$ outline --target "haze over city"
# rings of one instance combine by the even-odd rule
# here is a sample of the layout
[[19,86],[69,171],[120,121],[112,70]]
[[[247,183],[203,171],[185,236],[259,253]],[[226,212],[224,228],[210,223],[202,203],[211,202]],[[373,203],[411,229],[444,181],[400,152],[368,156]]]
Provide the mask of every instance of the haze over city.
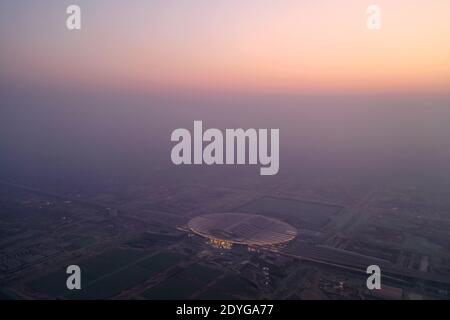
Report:
[[[67,8],[73,1],[0,1],[0,225],[0,299],[448,299],[450,295],[450,188],[450,47],[449,0],[377,0],[381,13],[381,30],[369,30],[366,23],[369,1],[351,0],[256,0],[74,1],[81,9],[81,30],[66,29]],[[274,176],[260,176],[259,166],[176,166],[171,160],[171,133],[178,128],[192,128],[194,121],[202,121],[205,128],[279,129],[279,170]],[[67,291],[65,267],[78,264],[87,278],[85,291]],[[382,266],[384,290],[372,291],[366,287],[366,268],[370,265]]]

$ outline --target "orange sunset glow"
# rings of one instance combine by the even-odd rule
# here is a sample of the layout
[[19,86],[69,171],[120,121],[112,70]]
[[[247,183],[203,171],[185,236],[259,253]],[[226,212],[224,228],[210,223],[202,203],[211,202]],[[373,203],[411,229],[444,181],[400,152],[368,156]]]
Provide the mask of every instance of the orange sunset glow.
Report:
[[[18,36],[7,40],[10,44],[0,60],[10,77],[17,80],[56,84],[60,83],[139,90],[176,89],[252,90],[261,91],[318,92],[405,90],[426,91],[448,91],[450,82],[450,24],[448,20],[450,2],[436,0],[430,1],[418,0],[376,1],[382,10],[382,29],[377,31],[368,30],[366,26],[368,1],[355,0],[310,1],[183,1],[138,1],[128,4],[117,1],[78,1],[83,7],[84,29],[76,35],[58,27],[63,18],[57,15],[54,6],[46,12],[46,4],[36,5],[35,15],[23,22],[16,32]],[[20,15],[20,7],[11,13]],[[37,19],[42,14],[45,20]],[[38,30],[41,36],[34,37]]]

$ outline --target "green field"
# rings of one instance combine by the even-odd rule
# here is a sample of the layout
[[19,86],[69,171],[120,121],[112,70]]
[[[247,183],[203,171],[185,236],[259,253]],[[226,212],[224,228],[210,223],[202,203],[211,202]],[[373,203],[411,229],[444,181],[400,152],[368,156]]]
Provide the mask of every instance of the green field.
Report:
[[135,286],[149,278],[153,274],[146,269],[136,266],[132,266],[123,270],[101,279],[80,291],[75,291],[67,296],[70,299],[105,299],[114,297],[122,292]]
[[114,249],[101,254],[87,259],[81,262],[80,265],[83,275],[83,279],[90,281],[97,279],[97,278],[105,276],[115,271],[119,268],[126,266],[149,254],[150,253],[146,251],[123,249]]
[[179,262],[184,257],[178,254],[167,252],[162,252],[147,258],[139,263],[138,265],[154,273],[158,273]]
[[257,291],[255,287],[248,281],[244,279],[237,275],[226,275],[222,280],[220,280],[197,297],[200,299],[211,300],[235,299],[244,298],[250,298],[254,299],[257,298]]
[[95,243],[95,238],[88,236],[87,236],[71,234],[63,237],[62,238],[63,241],[67,242],[67,246],[64,247],[65,250],[71,251],[80,249]]
[[14,294],[10,294],[3,290],[0,290],[0,300],[15,300],[17,298]]
[[221,274],[215,270],[199,265],[193,265],[176,274],[157,285],[148,289],[142,294],[144,298],[149,299],[189,299],[196,292],[201,289],[207,284]]
[[183,259],[182,255],[169,252],[161,252],[154,255],[150,252],[144,251],[125,249],[114,249],[104,253],[88,258],[79,263],[81,269],[82,279],[82,291],[68,291],[66,287],[66,280],[68,276],[63,269],[44,276],[28,283],[28,286],[35,291],[46,295],[52,298],[64,297],[70,299],[102,299],[111,298],[137,285],[176,264]]
[[188,299],[196,291],[202,287],[196,282],[186,279],[173,278],[169,278],[162,283],[154,287],[147,290],[143,293],[143,297],[150,300],[163,299]]
[[67,274],[66,274],[64,269],[60,269],[60,270],[39,278],[28,283],[28,287],[37,292],[42,293],[52,298],[55,298],[61,295],[67,291],[66,282],[67,278]]

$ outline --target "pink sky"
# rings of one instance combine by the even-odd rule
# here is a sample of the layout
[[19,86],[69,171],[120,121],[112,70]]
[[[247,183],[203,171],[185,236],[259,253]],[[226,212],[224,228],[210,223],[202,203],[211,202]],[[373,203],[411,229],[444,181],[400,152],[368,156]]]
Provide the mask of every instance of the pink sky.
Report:
[[[134,90],[182,89],[235,90],[303,92],[418,91],[450,91],[450,1],[446,0],[329,0],[325,1],[277,0],[227,0],[205,1],[200,0],[132,1],[80,1],[76,2],[82,7],[83,29],[79,32],[70,32],[65,29],[65,7],[71,1],[32,3],[27,5],[3,4],[0,13],[3,43],[0,63],[10,81],[26,81],[51,85],[76,85]],[[382,30],[370,32],[366,27],[366,8],[374,2],[382,8]]]

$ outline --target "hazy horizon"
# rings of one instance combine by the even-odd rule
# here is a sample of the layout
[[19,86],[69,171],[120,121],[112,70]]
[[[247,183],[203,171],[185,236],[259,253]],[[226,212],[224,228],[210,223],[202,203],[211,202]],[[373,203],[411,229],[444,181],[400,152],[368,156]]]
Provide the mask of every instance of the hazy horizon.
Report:
[[73,88],[134,93],[215,91],[263,93],[267,92],[321,94],[388,92],[435,92],[448,93],[450,89],[450,28],[447,15],[450,9],[449,1],[399,0],[394,2],[386,0],[376,1],[382,9],[382,29],[377,31],[369,31],[366,26],[368,1],[350,0],[316,1],[278,1],[262,0],[240,1],[234,0],[204,1],[192,0],[170,1],[93,1],[80,0],[75,2],[82,8],[82,30],[71,32],[65,28],[66,10],[71,1],[25,1],[12,2],[0,1],[0,35],[2,46],[0,83],[6,82],[13,86],[41,86],[54,91]]

